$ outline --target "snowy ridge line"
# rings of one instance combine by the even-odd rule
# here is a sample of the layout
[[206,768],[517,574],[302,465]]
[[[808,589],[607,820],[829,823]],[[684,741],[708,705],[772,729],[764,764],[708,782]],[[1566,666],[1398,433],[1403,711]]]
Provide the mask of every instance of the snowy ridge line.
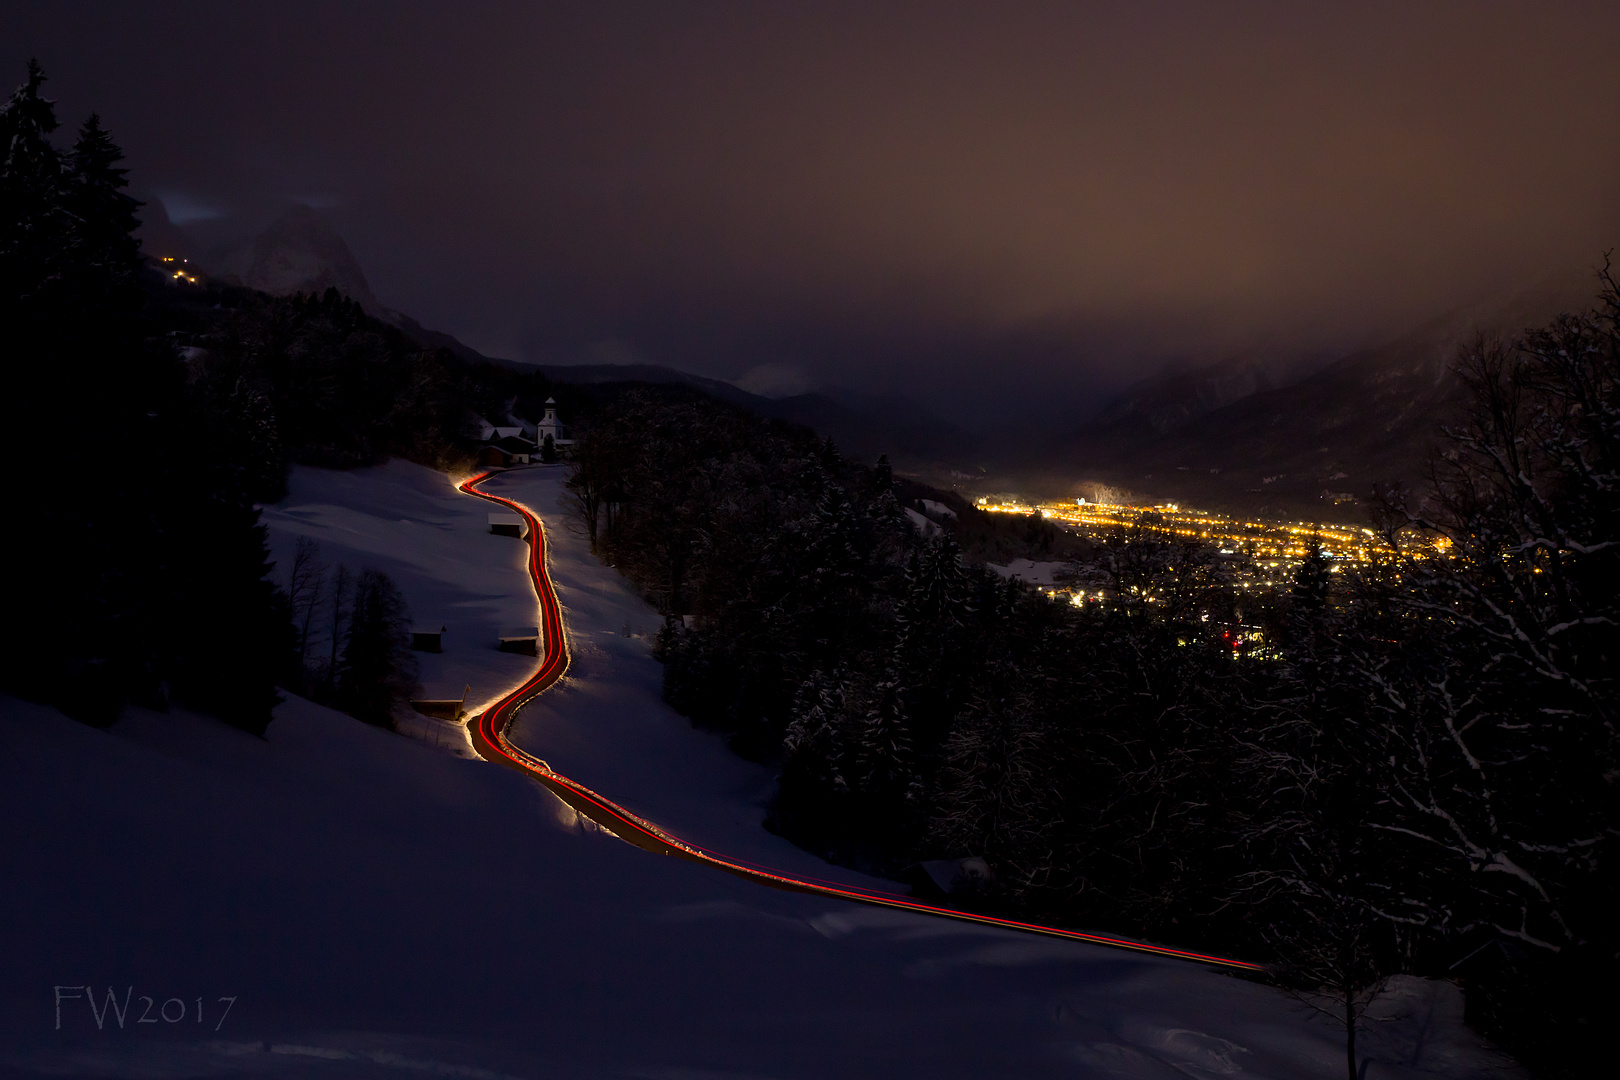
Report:
[[546,535],[537,516],[521,503],[477,489],[496,472],[485,471],[457,485],[463,493],[497,503],[521,515],[528,527],[529,573],[539,606],[543,652],[535,673],[519,687],[489,706],[468,724],[474,749],[485,759],[513,768],[537,779],[571,807],[625,841],[647,850],[687,858],[770,887],[831,897],[951,919],[1249,971],[1265,971],[1261,964],[1120,938],[971,913],[924,903],[895,895],[794,878],[765,867],[756,867],[696,848],[583,785],[554,771],[549,764],[512,743],[505,732],[518,709],[556,683],[569,667],[566,633],[558,600],[546,566]]

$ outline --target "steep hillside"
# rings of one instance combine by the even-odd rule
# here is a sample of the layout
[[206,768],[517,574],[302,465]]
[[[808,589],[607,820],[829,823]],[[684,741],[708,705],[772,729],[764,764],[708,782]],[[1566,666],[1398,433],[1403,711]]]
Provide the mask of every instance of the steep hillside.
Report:
[[1104,409],[1095,422],[1098,427],[1131,429],[1138,428],[1162,435],[1204,415],[1252,395],[1290,384],[1323,365],[1321,361],[1312,364],[1309,357],[1273,354],[1254,349],[1213,363],[1180,369],[1147,378],[1127,388]]

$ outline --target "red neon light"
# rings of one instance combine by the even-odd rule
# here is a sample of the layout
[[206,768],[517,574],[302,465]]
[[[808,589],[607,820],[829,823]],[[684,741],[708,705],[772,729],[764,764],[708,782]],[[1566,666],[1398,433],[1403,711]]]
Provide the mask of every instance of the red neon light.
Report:
[[671,854],[698,861],[766,885],[998,927],[1245,970],[1264,970],[1260,964],[1107,936],[970,913],[918,902],[904,897],[794,878],[767,868],[755,867],[698,849],[552,769],[508,740],[505,731],[517,709],[553,685],[567,670],[568,656],[559,602],[545,566],[546,537],[537,517],[520,503],[476,489],[493,474],[486,471],[461,483],[461,492],[501,504],[523,516],[528,526],[530,578],[539,602],[544,651],[534,676],[488,708],[468,725],[475,749],[485,758],[525,772],[559,793],[564,792],[598,811],[589,815],[623,837],[638,837]]

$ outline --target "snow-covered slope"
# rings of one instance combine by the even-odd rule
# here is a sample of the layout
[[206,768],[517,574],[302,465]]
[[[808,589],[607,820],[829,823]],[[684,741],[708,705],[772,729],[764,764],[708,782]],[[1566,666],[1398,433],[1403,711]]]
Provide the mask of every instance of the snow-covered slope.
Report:
[[[13,1075],[194,1076],[741,1077],[1342,1076],[1336,1033],[1274,990],[1198,966],[765,889],[686,861],[655,856],[583,827],[534,782],[290,698],[262,741],[196,716],[135,711],[108,732],[87,729],[41,707],[0,698],[0,927],[0,1070]],[[513,736],[557,767],[683,835],[758,861],[800,859],[794,869],[841,875],[757,828],[770,779],[664,708],[646,638],[656,619],[560,525],[555,471],[533,470],[493,482],[546,517],[555,541],[552,573],[566,608],[576,663],[567,682],[527,710]],[[456,619],[438,674],[492,685],[514,676],[483,631],[509,621],[527,597],[519,544],[487,535],[484,504],[455,494],[446,478],[398,463],[352,474],[295,471],[290,498],[267,514],[278,553],[302,530],[320,536],[328,554],[389,569],[418,611],[437,603]],[[1455,990],[1415,981],[1401,985],[1369,1035],[1370,1077],[1500,1076],[1500,1062],[1461,1026]],[[133,999],[122,1026],[104,1004],[108,986]],[[102,1025],[81,993],[95,986]]]
[[535,625],[535,603],[525,570],[526,547],[521,540],[489,532],[490,504],[458,493],[446,475],[398,460],[377,468],[349,472],[296,468],[290,473],[288,498],[264,511],[272,555],[284,586],[297,538],[304,535],[319,543],[321,557],[327,564],[384,570],[402,589],[418,626],[445,627],[442,654],[418,653],[423,685],[432,693],[459,693],[470,684],[469,703],[493,698],[521,682],[533,666],[532,658],[495,649],[502,629]]

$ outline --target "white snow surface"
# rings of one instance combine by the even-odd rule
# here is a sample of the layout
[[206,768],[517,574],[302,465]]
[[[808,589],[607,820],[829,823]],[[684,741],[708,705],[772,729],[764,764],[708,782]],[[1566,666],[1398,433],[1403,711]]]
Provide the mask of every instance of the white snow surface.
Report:
[[943,532],[942,527],[938,524],[913,508],[905,507],[904,512],[907,517],[923,536],[933,536]]
[[[1197,965],[768,889],[684,860],[652,855],[587,827],[533,780],[289,697],[262,740],[179,710],[164,715],[133,709],[109,731],[90,730],[44,707],[0,697],[0,800],[8,827],[0,837],[0,1074],[25,1076],[630,1077],[702,1080],[833,1077],[1342,1077],[1342,1034],[1277,990]],[[513,739],[560,770],[693,841],[805,875],[865,882],[769,835],[758,825],[772,780],[664,706],[647,637],[658,617],[591,556],[558,509],[559,470],[511,472],[488,485],[533,507],[546,522],[574,660],[568,679],[520,714]],[[288,500],[265,511],[275,553],[285,560],[297,534],[315,535],[329,557],[388,570],[401,585],[419,621],[449,624],[443,656],[423,655],[424,672],[491,697],[533,661],[493,650],[496,626],[535,620],[519,541],[487,534],[487,503],[457,494],[444,476],[398,462],[353,474],[295,469]],[[1397,982],[1368,1026],[1366,1078],[1522,1076],[1462,1025],[1460,994],[1449,985],[1412,979]],[[123,1023],[104,1009],[108,987],[133,999]],[[95,987],[103,1026],[76,989]]]

